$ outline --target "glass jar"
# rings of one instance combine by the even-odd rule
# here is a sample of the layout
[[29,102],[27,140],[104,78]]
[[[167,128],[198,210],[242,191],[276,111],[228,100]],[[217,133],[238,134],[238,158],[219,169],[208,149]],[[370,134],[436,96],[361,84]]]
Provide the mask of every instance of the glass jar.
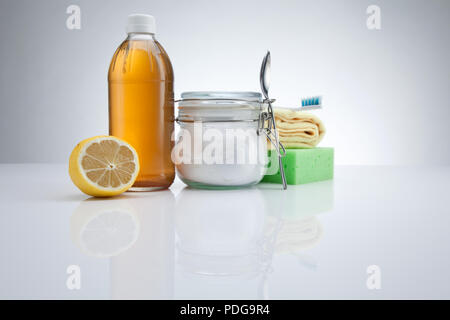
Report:
[[172,159],[176,166],[177,173],[181,180],[192,187],[217,189],[225,189],[250,186],[260,182],[266,172],[268,160],[267,155],[267,140],[265,135],[260,133],[260,120],[265,107],[261,94],[256,92],[184,92],[178,102],[178,116],[177,121],[180,126],[177,142],[172,153]]

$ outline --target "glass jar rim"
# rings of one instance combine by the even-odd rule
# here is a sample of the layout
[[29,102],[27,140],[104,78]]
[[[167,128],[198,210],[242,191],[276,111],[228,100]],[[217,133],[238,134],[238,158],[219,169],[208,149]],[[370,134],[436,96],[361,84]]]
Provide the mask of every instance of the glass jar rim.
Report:
[[193,100],[239,100],[251,102],[262,102],[262,94],[258,92],[244,91],[191,91],[187,92],[182,92],[180,101]]
[[191,92],[183,92],[181,95],[182,100],[178,100],[178,116],[177,121],[182,122],[190,122],[195,121],[207,122],[246,121],[251,120],[253,121],[258,120],[264,104],[261,93],[257,92],[231,91],[193,91]]

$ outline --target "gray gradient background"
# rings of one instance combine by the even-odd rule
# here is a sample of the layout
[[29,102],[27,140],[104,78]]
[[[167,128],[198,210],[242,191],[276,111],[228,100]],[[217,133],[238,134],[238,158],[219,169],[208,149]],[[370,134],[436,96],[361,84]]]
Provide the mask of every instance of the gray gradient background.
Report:
[[[0,129],[0,162],[65,162],[77,141],[90,136],[107,133],[107,70],[114,51],[126,36],[124,30],[127,15],[131,13],[150,13],[157,19],[157,38],[168,51],[175,70],[175,95],[191,90],[259,90],[258,76],[261,59],[268,48],[272,53],[272,81],[271,94],[282,106],[297,106],[301,96],[320,94],[324,96],[325,109],[316,112],[324,121],[328,131],[322,145],[336,147],[336,164],[450,164],[450,105],[450,1],[363,0],[257,1],[180,1],[42,0],[38,1],[0,0],[0,86],[1,106]],[[366,26],[366,9],[371,3],[381,7],[382,30],[369,31]],[[71,3],[81,6],[81,30],[67,30],[66,25],[66,9]]]

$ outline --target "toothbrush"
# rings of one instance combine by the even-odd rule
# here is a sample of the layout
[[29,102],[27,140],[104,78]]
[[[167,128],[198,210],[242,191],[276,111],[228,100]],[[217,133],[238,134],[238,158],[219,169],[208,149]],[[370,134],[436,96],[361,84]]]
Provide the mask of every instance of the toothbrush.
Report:
[[313,96],[315,97],[302,98],[301,101],[301,107],[289,108],[276,106],[277,109],[287,109],[295,111],[313,110],[316,109],[322,109],[322,96]]

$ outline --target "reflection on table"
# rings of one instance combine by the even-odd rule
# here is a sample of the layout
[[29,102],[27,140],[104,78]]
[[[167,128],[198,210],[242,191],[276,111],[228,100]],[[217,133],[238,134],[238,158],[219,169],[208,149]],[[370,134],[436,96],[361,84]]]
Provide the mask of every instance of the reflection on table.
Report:
[[[251,291],[248,298],[269,298],[269,276],[274,271],[272,261],[277,254],[289,254],[297,256],[303,267],[311,269],[316,268],[318,263],[315,258],[301,253],[304,249],[315,246],[322,237],[323,229],[317,214],[331,210],[333,206],[333,181],[327,181],[304,186],[290,187],[287,191],[275,190],[277,185],[262,184],[252,188],[237,190],[198,190],[185,187],[176,196],[169,190],[150,193],[130,193],[114,199],[88,199],[80,204],[71,217],[71,238],[84,254],[101,259],[110,259],[111,296],[118,299],[166,299],[189,296],[188,290],[194,290],[197,285],[214,285],[214,282],[225,283],[230,290],[239,290],[246,281]],[[180,272],[176,280],[185,284],[178,286],[175,282],[175,272]]]

